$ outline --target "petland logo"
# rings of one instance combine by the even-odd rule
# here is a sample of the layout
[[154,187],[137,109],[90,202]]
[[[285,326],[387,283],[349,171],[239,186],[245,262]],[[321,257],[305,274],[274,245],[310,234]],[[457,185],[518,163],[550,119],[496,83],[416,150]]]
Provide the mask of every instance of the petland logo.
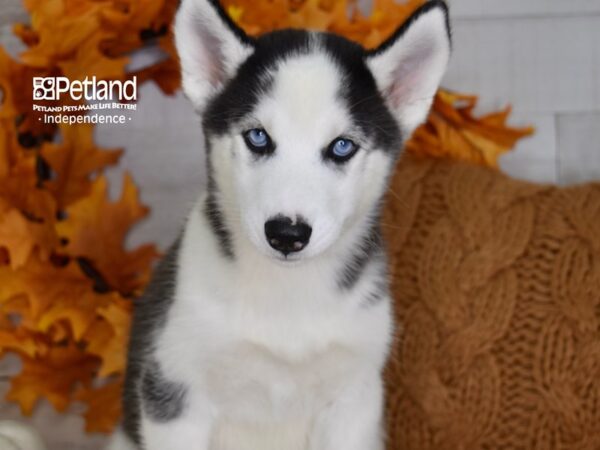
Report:
[[[38,119],[47,123],[58,124],[62,123],[67,124],[89,123],[96,124],[122,124],[131,121],[131,117],[123,114],[123,110],[127,111],[136,110],[136,103],[129,103],[137,101],[137,76],[125,81],[117,80],[99,80],[94,77],[87,77],[83,80],[71,80],[65,77],[33,77],[33,110],[43,113]],[[42,104],[35,104],[36,101],[41,102],[56,102],[56,105]],[[64,105],[62,101],[68,94],[69,100]],[[121,110],[116,115],[113,110]],[[101,109],[105,113],[98,113]]]
[[60,100],[62,94],[69,93],[71,99],[75,100],[98,101],[110,101],[114,100],[125,101],[135,101],[137,98],[137,77],[127,81],[113,80],[109,81],[103,80],[97,80],[95,76],[90,79],[87,76],[83,81],[77,80],[72,81],[65,77],[33,77],[33,84],[34,100]]

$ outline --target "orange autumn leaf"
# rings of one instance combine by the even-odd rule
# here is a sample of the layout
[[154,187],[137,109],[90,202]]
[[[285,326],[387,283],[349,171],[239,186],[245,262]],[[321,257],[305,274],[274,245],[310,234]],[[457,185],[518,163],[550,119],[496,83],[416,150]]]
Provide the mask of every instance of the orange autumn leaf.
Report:
[[323,9],[320,4],[320,0],[307,0],[303,3],[302,7],[290,12],[286,25],[292,28],[301,28],[305,27],[317,30],[327,30],[335,19],[333,15],[330,12]]
[[142,46],[141,31],[157,26],[166,26],[166,21],[170,20],[169,11],[175,9],[160,0],[130,0],[99,2],[93,1],[84,1],[72,2],[64,0],[52,0],[36,1],[30,0],[24,3],[32,17],[32,27],[35,31],[35,39],[31,39],[31,30],[28,35],[29,49],[23,53],[22,58],[25,63],[35,67],[58,66],[65,75],[74,79],[91,75],[104,79],[118,79],[123,78],[128,59],[126,53]]
[[38,347],[35,340],[35,335],[21,328],[17,329],[0,327],[0,342],[2,342],[0,349],[0,356],[3,356],[5,352],[11,351],[20,353],[34,359],[36,355]]
[[16,88],[19,84],[19,80],[25,75],[26,67],[14,61],[8,53],[0,46],[0,89],[2,93],[2,100],[0,110],[0,117],[4,118],[9,117],[14,117],[20,113],[24,108],[20,101],[23,98],[19,96],[19,92]]
[[22,159],[12,166],[10,175],[0,179],[0,213],[3,213],[13,208],[21,212],[21,214],[33,222],[39,224],[51,225],[55,222],[57,209],[56,202],[52,194],[45,190],[39,188],[39,181],[35,166],[37,161],[34,157],[27,159]]
[[488,115],[481,118],[476,118],[473,112],[477,102],[477,97],[452,93],[445,91],[440,91],[435,98],[432,111],[426,124],[419,128],[406,146],[407,150],[415,154],[441,156],[470,161],[492,167],[497,167],[499,155],[513,148],[517,141],[532,134],[534,130],[530,127],[520,128],[509,127],[506,123],[510,109]]
[[[45,136],[50,136],[54,129],[54,125],[45,123],[40,120],[41,114],[33,109],[33,96],[32,77],[49,75],[49,69],[32,67],[26,65],[13,59],[1,46],[0,48],[0,119],[4,130],[3,134],[17,137],[28,136],[28,141],[34,144]],[[5,150],[16,148],[10,141],[0,142],[0,145],[10,143],[10,147]],[[44,105],[49,105],[48,101],[38,102]]]
[[307,28],[317,30],[334,32],[343,35],[364,45],[368,48],[375,47],[392,34],[395,29],[417,8],[426,0],[411,0],[400,2],[393,0],[375,0],[370,14],[365,15],[354,0],[276,0],[256,2],[251,2],[247,0],[223,0],[223,4],[234,20],[250,35],[256,35],[277,29],[290,28]]
[[19,404],[24,415],[30,415],[37,401],[41,398],[45,398],[59,411],[64,411],[72,400],[75,388],[81,384],[90,384],[97,364],[95,359],[73,345],[65,347],[52,348],[44,358],[34,359],[27,357],[22,357],[23,365],[21,372],[12,378],[10,388],[7,394],[6,398]]
[[15,131],[7,124],[11,120],[4,119],[0,119],[0,179],[4,178],[8,175],[15,160],[18,154],[18,145]]
[[115,297],[112,302],[97,310],[99,317],[96,321],[90,328],[84,337],[88,344],[87,351],[91,354],[99,357],[102,361],[98,375],[101,377],[122,373],[125,368],[127,348],[131,321],[132,303]]
[[55,174],[55,178],[50,180],[46,184],[48,189],[58,201],[58,208],[63,209],[88,194],[93,186],[90,176],[104,169],[108,166],[116,164],[122,154],[122,150],[107,150],[98,148],[95,144],[93,138],[93,126],[89,124],[80,124],[76,126],[63,125],[60,129],[62,137],[62,143],[47,143],[43,145],[40,152]]
[[65,76],[72,80],[81,80],[93,73],[99,79],[121,79],[125,78],[125,66],[129,61],[127,57],[114,58],[110,58],[105,55],[100,46],[102,41],[102,36],[97,36],[92,39],[88,39],[77,48],[78,58],[75,60],[70,60],[58,62],[57,65]]
[[53,326],[62,321],[68,325],[69,333],[76,341],[82,340],[85,334],[95,320],[99,310],[109,304],[111,299],[105,295],[99,295],[88,290],[80,297],[76,297],[72,296],[64,297],[57,302],[54,302],[52,306],[40,316],[36,327],[40,332],[47,333]]
[[16,208],[3,213],[0,219],[0,247],[6,248],[9,254],[11,267],[17,269],[23,266],[27,261],[33,252],[37,250],[41,258],[47,260],[58,241],[55,230],[42,223],[37,223],[26,218]]
[[3,292],[3,296],[0,299],[0,310],[3,314],[0,317],[0,325],[4,330],[11,329],[16,332],[26,328],[22,326],[22,323],[15,324],[11,317],[11,315],[17,316],[21,318],[25,317],[29,317],[29,303],[27,297],[23,294],[10,295],[10,293],[6,296]]
[[105,385],[99,388],[85,388],[76,394],[77,400],[86,404],[87,408],[84,414],[87,432],[95,432],[108,433],[112,431],[116,425],[121,415],[121,404],[122,380],[118,379],[113,379]]
[[22,315],[22,326],[33,331],[46,331],[54,321],[65,318],[65,313],[73,303],[78,304],[78,311],[67,315],[76,335],[82,335],[96,317],[96,309],[107,304],[108,299],[94,292],[93,287],[93,281],[86,277],[76,264],[72,262],[63,267],[46,264],[33,258],[25,267],[15,270],[7,266],[0,266],[0,304],[18,295],[22,295],[26,297],[28,304],[27,313]]
[[[131,311],[131,302],[107,284],[105,277],[129,295],[139,292],[147,278],[155,251],[150,245],[130,252],[122,248],[129,227],[146,213],[139,204],[132,184],[127,181],[121,210],[108,200],[94,203],[92,217],[106,217],[115,214],[119,237],[111,240],[108,247],[113,253],[123,257],[123,265],[114,273],[108,257],[99,259],[107,275],[96,270],[96,252],[71,255],[69,247],[58,242],[59,228],[73,230],[76,243],[83,229],[73,221],[92,192],[97,175],[118,161],[121,151],[100,149],[94,143],[92,125],[60,126],[60,137],[55,140],[56,126],[45,124],[40,114],[33,111],[32,76],[67,76],[78,79],[94,75],[100,78],[125,78],[129,52],[142,45],[145,29],[164,29],[174,13],[176,3],[151,0],[110,1],[26,0],[25,5],[32,15],[31,25],[15,26],[14,30],[28,48],[17,61],[0,48],[0,260],[0,357],[10,351],[19,354],[24,362],[22,373],[14,378],[7,399],[20,403],[24,412],[29,413],[40,396],[46,398],[59,410],[74,400],[73,391],[79,384],[91,389],[91,379],[111,373],[123,374]],[[174,93],[179,83],[172,47],[164,35],[160,40],[172,57],[161,66],[147,70],[146,79],[169,78],[161,87]],[[64,96],[59,102],[35,101],[45,107],[76,104]],[[101,245],[111,231],[104,228],[93,235],[99,239],[94,245]],[[93,332],[99,323],[106,327],[105,337]],[[124,13],[118,26],[109,20],[120,12]],[[94,220],[85,222],[86,228],[95,229]],[[114,405],[117,397],[108,395],[106,401]],[[109,414],[113,425],[119,413]],[[119,222],[119,218],[128,218],[129,222]],[[112,383],[121,384],[117,376]]]
[[21,55],[22,62],[34,67],[45,67],[63,59],[66,59],[91,37],[96,33],[100,4],[93,2],[69,2],[61,0],[45,0],[41,1],[27,0],[24,5],[31,15],[31,26],[36,32],[37,38],[35,43]]
[[49,193],[38,188],[39,180],[36,171],[36,157],[32,155],[24,155],[16,154],[10,163],[10,167],[5,175],[0,178],[0,248],[6,250],[12,269],[16,269],[24,265],[33,253],[37,252],[40,258],[47,260],[58,243],[57,235],[52,225],[55,221],[56,205],[53,197]]
[[101,177],[94,182],[90,195],[76,203],[67,209],[67,219],[57,224],[57,229],[61,237],[68,241],[65,250],[70,256],[88,259],[110,287],[126,295],[139,292],[149,277],[149,264],[158,255],[153,245],[146,245],[130,251],[123,248],[125,238],[130,228],[148,214],[148,209],[139,203],[137,190],[130,176],[124,178],[123,189],[120,199],[112,204],[108,199],[106,178]]
[[17,23],[13,25],[13,34],[21,40],[25,46],[29,48],[37,44],[39,39],[39,35],[27,24],[21,23]]
[[115,40],[129,40],[130,45],[137,47],[142,43],[142,37],[139,30],[157,29],[167,24],[173,18],[178,2],[161,0],[124,0],[120,2],[108,2],[101,11],[103,19],[103,29],[109,31],[116,36]]

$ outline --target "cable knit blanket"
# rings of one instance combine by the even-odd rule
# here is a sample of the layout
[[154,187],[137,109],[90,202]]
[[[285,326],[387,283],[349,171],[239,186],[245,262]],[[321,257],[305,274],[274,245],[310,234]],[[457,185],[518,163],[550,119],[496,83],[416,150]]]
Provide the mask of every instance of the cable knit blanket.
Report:
[[404,157],[395,176],[383,217],[383,229],[390,247],[391,273],[399,332],[386,373],[388,387],[387,406],[389,450],[554,449],[600,449],[600,184],[592,184],[564,189],[514,181],[494,171],[466,164]]

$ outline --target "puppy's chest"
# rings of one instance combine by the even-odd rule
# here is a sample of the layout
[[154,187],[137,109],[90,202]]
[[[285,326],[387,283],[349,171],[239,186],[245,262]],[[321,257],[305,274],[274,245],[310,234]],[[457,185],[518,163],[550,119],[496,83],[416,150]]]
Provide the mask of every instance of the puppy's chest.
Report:
[[316,286],[307,293],[306,285],[290,286],[278,286],[273,283],[246,282],[223,287],[215,298],[207,292],[197,297],[195,292],[182,300],[189,304],[203,305],[194,315],[183,310],[176,315],[186,316],[184,320],[200,324],[194,327],[172,328],[171,340],[187,360],[193,362],[186,372],[192,384],[201,379],[201,390],[209,394],[211,402],[226,416],[235,422],[256,421],[268,422],[310,416],[311,412],[328,402],[343,383],[343,379],[360,366],[358,352],[355,347],[361,329],[351,306],[353,298],[337,298],[340,293]]
[[305,354],[301,359],[293,359],[283,353],[276,353],[264,345],[248,342],[239,342],[228,345],[209,359],[205,368],[207,388],[213,400],[223,411],[226,415],[239,420],[269,420],[305,416],[328,402],[343,383],[344,376],[351,372],[353,366],[357,364],[356,357],[350,349],[337,344],[332,344],[323,349]]
[[230,314],[230,322],[228,326],[232,339],[228,341],[206,361],[207,381],[215,401],[234,415],[261,415],[277,417],[303,415],[331,397],[340,384],[344,374],[350,372],[352,365],[356,364],[356,353],[352,347],[352,334],[349,329],[348,319],[343,311],[330,307],[314,308],[281,308],[274,307],[263,309],[255,304],[248,309],[240,308]]

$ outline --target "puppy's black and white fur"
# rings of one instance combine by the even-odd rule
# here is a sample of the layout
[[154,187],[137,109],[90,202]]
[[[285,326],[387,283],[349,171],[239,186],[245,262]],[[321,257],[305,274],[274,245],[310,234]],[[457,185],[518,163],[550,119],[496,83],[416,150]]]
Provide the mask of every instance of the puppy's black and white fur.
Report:
[[274,31],[253,40],[236,27],[214,0],[183,0],[176,18],[175,35],[181,61],[184,91],[201,115],[208,158],[208,189],[192,210],[182,234],[158,268],[149,289],[136,306],[124,398],[124,422],[109,446],[113,450],[381,450],[383,446],[382,416],[383,394],[381,375],[393,331],[386,273],[386,260],[378,226],[381,200],[403,142],[427,115],[451,52],[446,6],[440,1],[427,2],[378,49],[366,51],[359,45],[330,34],[297,30]]

